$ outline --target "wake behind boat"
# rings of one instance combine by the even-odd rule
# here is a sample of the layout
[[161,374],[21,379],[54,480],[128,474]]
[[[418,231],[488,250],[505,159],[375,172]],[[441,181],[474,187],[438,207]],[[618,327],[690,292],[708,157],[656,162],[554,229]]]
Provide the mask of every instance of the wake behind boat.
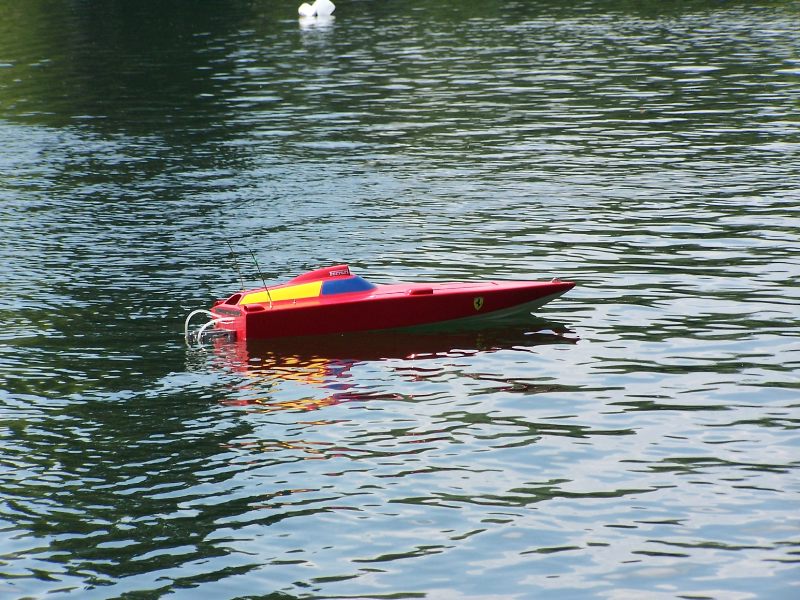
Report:
[[189,321],[198,313],[208,314],[211,318],[196,334],[199,341],[204,332],[214,332],[240,340],[278,338],[429,326],[439,324],[446,326],[465,319],[495,319],[518,313],[529,313],[570,290],[576,284],[555,279],[549,282],[525,281],[504,281],[373,284],[352,273],[348,265],[343,264],[307,272],[283,284],[241,291],[215,302],[209,311],[201,310],[192,312],[186,320],[185,334],[189,340]]

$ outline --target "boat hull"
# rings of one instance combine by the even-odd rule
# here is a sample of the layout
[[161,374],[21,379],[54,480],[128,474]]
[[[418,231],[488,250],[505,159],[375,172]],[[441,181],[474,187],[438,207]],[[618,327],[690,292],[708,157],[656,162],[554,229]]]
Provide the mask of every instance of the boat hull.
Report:
[[243,305],[217,304],[211,310],[219,320],[215,327],[235,332],[237,339],[264,339],[431,326],[436,325],[448,326],[463,320],[504,318],[510,314],[530,312],[565,293],[575,285],[571,282],[521,282],[490,281],[477,283],[440,283],[379,285],[370,290],[360,292],[274,302],[262,302]]

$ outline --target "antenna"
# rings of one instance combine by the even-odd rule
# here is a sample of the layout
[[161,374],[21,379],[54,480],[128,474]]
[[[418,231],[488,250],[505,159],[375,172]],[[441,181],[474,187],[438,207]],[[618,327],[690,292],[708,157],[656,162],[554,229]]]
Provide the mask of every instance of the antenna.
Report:
[[255,256],[254,252],[250,248],[250,252],[258,272],[263,284],[269,300],[269,306],[272,310],[272,301],[271,296],[262,272],[261,271],[258,263]]
[[225,239],[230,250],[230,254],[235,268],[239,276],[242,288],[243,291],[245,288],[244,280],[240,269],[234,253],[233,248],[229,240]]

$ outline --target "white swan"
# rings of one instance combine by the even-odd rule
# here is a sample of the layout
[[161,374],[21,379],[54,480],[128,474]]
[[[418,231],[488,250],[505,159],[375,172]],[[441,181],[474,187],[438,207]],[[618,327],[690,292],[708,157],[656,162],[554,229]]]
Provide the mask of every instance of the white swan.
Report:
[[298,9],[298,14],[302,17],[328,17],[335,11],[335,5],[329,0],[315,0],[312,6],[306,3],[301,4]]

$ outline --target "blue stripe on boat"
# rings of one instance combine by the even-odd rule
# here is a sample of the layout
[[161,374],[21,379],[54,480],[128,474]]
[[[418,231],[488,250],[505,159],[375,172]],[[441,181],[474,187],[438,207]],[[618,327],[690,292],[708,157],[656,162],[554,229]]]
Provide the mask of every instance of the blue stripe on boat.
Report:
[[376,286],[370,283],[359,276],[354,276],[349,278],[324,281],[322,287],[321,295],[333,295],[337,294],[364,291],[375,289]]

